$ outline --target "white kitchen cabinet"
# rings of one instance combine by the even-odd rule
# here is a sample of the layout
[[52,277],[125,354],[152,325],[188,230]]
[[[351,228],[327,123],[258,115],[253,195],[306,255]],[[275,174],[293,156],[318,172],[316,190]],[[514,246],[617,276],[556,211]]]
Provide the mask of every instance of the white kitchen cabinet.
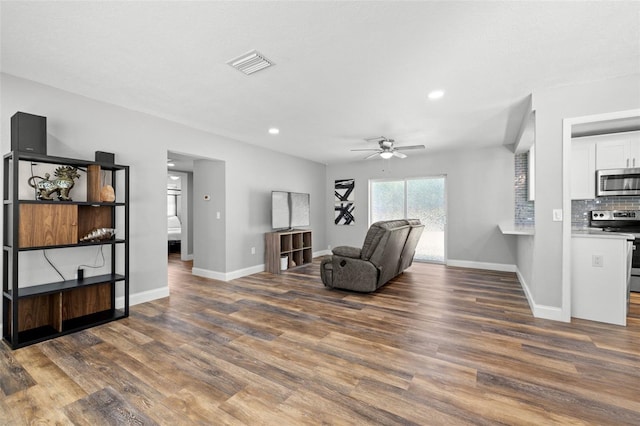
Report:
[[596,161],[596,141],[589,138],[573,138],[571,148],[571,200],[595,199],[595,183]]
[[597,235],[573,233],[571,242],[572,246],[571,257],[571,317],[578,318],[625,326],[629,303],[629,267],[631,248],[630,242],[623,236],[616,236],[612,233],[605,233],[601,236]]
[[591,139],[596,141],[596,169],[606,169],[627,168],[640,167],[640,131],[616,133],[585,137],[579,139]]

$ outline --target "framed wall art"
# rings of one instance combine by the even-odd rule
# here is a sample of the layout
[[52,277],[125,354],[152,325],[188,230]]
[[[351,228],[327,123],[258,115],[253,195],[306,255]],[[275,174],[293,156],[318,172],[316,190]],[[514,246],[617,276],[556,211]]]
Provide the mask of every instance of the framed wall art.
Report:
[[355,220],[354,214],[355,204],[354,202],[355,198],[354,192],[355,186],[355,179],[341,179],[339,180],[335,180],[334,189],[334,199],[335,203],[334,210],[335,212],[334,221],[336,225],[355,225]]

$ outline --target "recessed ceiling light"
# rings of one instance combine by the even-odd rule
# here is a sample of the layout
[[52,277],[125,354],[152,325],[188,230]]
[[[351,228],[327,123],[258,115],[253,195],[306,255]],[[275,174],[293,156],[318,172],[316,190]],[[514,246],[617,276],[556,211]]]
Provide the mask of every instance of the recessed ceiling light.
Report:
[[176,166],[175,165],[174,163],[167,163],[167,166],[172,167]]
[[279,134],[279,132],[280,132],[278,128],[270,128],[268,131],[270,134],[275,135]]
[[172,175],[169,177],[173,180],[177,180],[181,178],[178,176]]
[[442,98],[444,94],[444,91],[442,90],[434,90],[428,94],[428,98],[432,100],[434,100]]

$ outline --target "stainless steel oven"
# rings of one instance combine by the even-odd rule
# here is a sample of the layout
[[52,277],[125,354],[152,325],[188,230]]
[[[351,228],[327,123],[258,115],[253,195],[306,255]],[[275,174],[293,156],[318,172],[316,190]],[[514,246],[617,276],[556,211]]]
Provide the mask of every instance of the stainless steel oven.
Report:
[[598,170],[596,173],[596,196],[627,196],[640,195],[640,168],[625,168],[623,169],[610,169]]
[[590,227],[599,228],[605,231],[626,233],[634,235],[631,269],[630,291],[640,292],[640,211],[632,210],[616,210],[614,211],[591,211],[590,218]]

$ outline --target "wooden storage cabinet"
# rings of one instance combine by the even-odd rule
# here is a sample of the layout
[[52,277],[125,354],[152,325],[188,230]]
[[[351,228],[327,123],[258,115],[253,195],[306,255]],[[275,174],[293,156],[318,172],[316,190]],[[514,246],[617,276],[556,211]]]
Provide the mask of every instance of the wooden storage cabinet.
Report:
[[[13,349],[128,316],[129,312],[129,224],[129,167],[125,166],[41,155],[14,151],[4,156],[4,198],[3,285],[3,339]],[[110,261],[104,263],[104,274],[33,285],[25,282],[19,275],[20,253],[47,250],[64,250],[75,247],[99,248],[110,251]],[[20,181],[26,179],[18,173],[20,161],[75,166],[87,171],[87,188],[86,201],[22,200],[18,198]],[[110,172],[110,184],[117,189],[116,200],[112,202],[99,202],[100,172]],[[103,241],[80,242],[81,238],[96,228],[115,228],[117,237]],[[71,192],[74,197],[78,196],[77,192]],[[73,260],[67,259],[68,263],[73,264]]]
[[282,272],[280,265],[281,258],[287,256],[287,269],[311,263],[313,258],[312,245],[312,232],[309,230],[293,230],[291,231],[282,231],[266,233],[265,238],[266,247],[265,254],[265,259],[266,271],[278,274]]
[[62,204],[30,204],[19,204],[19,248],[27,248],[32,247],[74,244],[78,242],[78,234],[77,227],[78,217],[76,205]]

